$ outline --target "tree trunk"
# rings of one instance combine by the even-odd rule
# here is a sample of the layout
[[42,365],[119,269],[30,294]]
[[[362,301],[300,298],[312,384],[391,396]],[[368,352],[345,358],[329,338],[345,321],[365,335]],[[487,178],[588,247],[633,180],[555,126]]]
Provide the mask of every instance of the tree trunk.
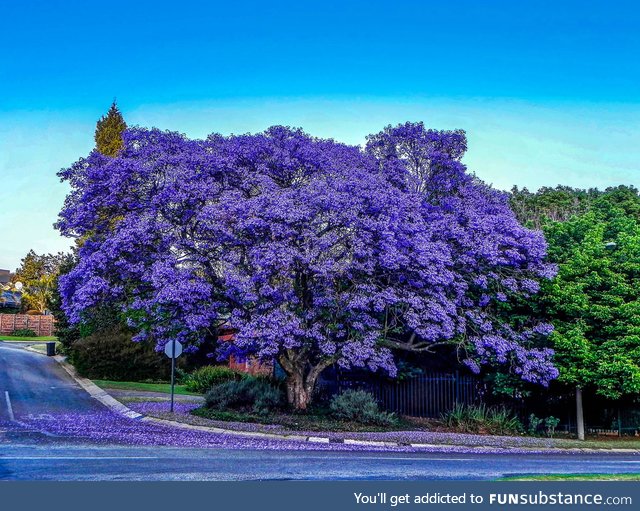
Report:
[[582,394],[582,390],[578,385],[576,388],[576,411],[577,435],[579,440],[585,440],[584,416],[583,409]]
[[302,411],[306,410],[311,402],[314,390],[319,376],[323,370],[333,363],[333,360],[325,360],[313,366],[309,364],[308,359],[300,356],[288,350],[287,355],[282,355],[279,359],[281,365],[287,375],[286,381],[287,399],[290,406],[297,411]]
[[307,391],[307,387],[305,384],[305,379],[302,371],[294,371],[293,373],[288,375],[286,380],[287,398],[289,405],[296,410],[306,410],[311,400],[311,393]]

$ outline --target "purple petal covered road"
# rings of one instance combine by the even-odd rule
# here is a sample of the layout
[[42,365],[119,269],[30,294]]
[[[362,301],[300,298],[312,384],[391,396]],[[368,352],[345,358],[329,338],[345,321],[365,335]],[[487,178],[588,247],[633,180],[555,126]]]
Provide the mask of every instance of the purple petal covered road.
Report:
[[[51,359],[0,342],[0,393],[7,398],[0,403],[0,479],[41,479],[72,480],[105,479],[150,480],[327,479],[481,479],[528,473],[604,472],[611,473],[640,471],[640,456],[617,454],[537,454],[529,449],[500,454],[499,446],[479,453],[475,448],[444,445],[435,452],[426,452],[408,446],[389,448],[333,443],[329,444],[296,442],[181,429],[146,421],[126,418],[113,413],[88,395]],[[137,403],[139,411],[148,413],[158,404]],[[414,432],[415,440],[438,440],[427,433]],[[388,440],[402,438],[402,433],[387,433]],[[178,411],[185,413],[190,405],[183,405]]]

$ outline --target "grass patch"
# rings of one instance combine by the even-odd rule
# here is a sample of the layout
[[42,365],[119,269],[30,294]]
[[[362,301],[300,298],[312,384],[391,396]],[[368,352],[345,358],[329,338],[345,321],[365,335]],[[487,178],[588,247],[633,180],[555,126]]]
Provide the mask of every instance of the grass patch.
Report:
[[[40,352],[41,353],[46,354],[47,350],[47,345],[45,344],[35,344],[31,346],[30,345],[29,349]],[[56,341],[56,354],[59,354],[59,351],[60,343]]]
[[8,335],[0,336],[0,341],[15,342],[44,342],[55,341],[58,339],[54,336],[29,337],[13,336]]
[[121,396],[117,399],[122,403],[136,403],[159,402],[163,402],[163,403],[167,402],[167,397],[139,397]]
[[408,424],[401,420],[395,425],[386,427],[377,425],[366,424],[350,421],[344,421],[333,418],[329,415],[328,410],[316,408],[309,410],[306,414],[277,412],[264,416],[255,414],[229,410],[220,411],[203,406],[192,410],[192,414],[203,418],[221,421],[252,423],[267,425],[280,425],[290,430],[299,431],[359,432],[375,432],[396,431],[405,429]]
[[627,473],[623,474],[561,474],[535,475],[519,476],[502,478],[501,481],[640,481],[640,473]]
[[618,437],[610,438],[604,437],[600,438],[592,437],[585,440],[585,441],[562,439],[558,439],[554,444],[554,446],[564,448],[584,448],[607,449],[640,449],[640,439],[637,437]]
[[[95,384],[104,389],[108,389],[153,392],[156,392],[170,394],[171,390],[171,385],[168,383],[155,383],[133,382],[125,382],[105,380],[92,380]],[[188,391],[184,385],[175,385],[175,394],[182,395],[188,395],[199,396],[200,394]]]

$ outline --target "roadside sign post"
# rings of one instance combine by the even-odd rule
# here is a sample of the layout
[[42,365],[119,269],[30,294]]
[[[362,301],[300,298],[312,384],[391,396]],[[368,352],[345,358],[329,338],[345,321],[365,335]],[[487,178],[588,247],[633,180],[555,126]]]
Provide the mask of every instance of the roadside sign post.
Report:
[[174,398],[175,376],[175,364],[176,358],[182,354],[183,348],[182,344],[178,340],[173,339],[172,341],[166,344],[164,349],[165,353],[171,360],[171,393],[170,412],[173,413],[174,409]]

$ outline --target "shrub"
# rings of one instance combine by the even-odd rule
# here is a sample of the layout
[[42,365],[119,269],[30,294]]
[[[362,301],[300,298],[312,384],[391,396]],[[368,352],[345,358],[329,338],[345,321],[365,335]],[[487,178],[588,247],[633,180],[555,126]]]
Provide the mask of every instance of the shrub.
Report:
[[560,419],[552,416],[548,416],[544,421],[546,430],[547,431],[547,435],[552,438],[554,436],[555,432],[556,429],[560,421]]
[[527,433],[532,436],[537,434],[540,425],[544,422],[543,419],[539,418],[534,414],[532,413],[529,417],[529,425],[528,423]]
[[442,418],[445,425],[460,432],[469,433],[497,434],[500,435],[521,433],[523,428],[518,418],[505,408],[495,408],[487,407],[483,404],[478,406],[472,405],[464,405],[458,404],[450,411],[444,414]]
[[380,410],[377,402],[371,393],[361,390],[355,390],[349,389],[335,396],[331,399],[330,406],[331,415],[338,419],[358,422],[366,424],[372,424],[385,426],[392,425],[397,423],[397,417],[392,413],[385,412]]
[[70,360],[81,375],[88,378],[121,381],[167,380],[170,376],[170,360],[163,354],[156,352],[153,346],[147,343],[132,342],[132,335],[125,326],[117,324],[110,328],[97,331],[88,336],[77,341],[72,345]]
[[259,415],[266,415],[275,409],[279,408],[282,403],[282,391],[264,379],[260,379],[252,377],[246,377],[239,380],[228,381],[214,385],[205,395],[205,402],[207,407],[219,410],[233,409],[243,411],[250,411]]
[[182,382],[190,392],[206,393],[212,386],[229,381],[241,380],[242,376],[239,372],[225,366],[204,366],[191,373],[184,376]]
[[37,333],[36,332],[32,330],[27,328],[22,328],[24,329],[17,329],[13,331],[10,335],[12,336],[21,337],[37,337]]

